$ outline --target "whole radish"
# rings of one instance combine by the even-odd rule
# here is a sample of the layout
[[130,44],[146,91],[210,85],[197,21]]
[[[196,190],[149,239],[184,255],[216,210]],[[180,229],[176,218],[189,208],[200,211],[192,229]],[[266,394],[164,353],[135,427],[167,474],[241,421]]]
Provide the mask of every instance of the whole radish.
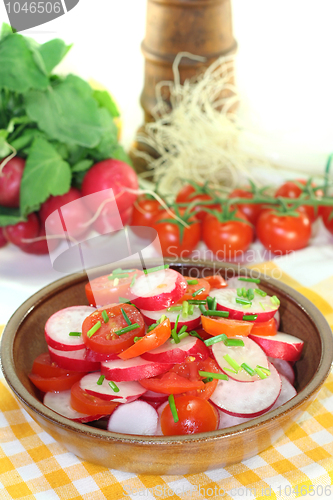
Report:
[[14,225],[9,225],[3,228],[4,235],[7,240],[14,245],[21,246],[25,242],[21,240],[23,240],[37,237],[40,229],[40,223],[36,213],[32,213],[27,216],[27,221],[23,221],[18,223]]
[[132,213],[132,207],[128,208],[122,212],[119,213],[120,221],[119,220],[118,214],[111,214],[107,209],[107,204],[103,209],[98,217],[93,223],[93,227],[99,234],[103,234],[117,230],[121,229],[120,222],[124,226],[129,223]]
[[45,228],[41,225],[38,233],[35,238],[31,238],[32,241],[20,244],[19,248],[26,253],[37,255],[47,254],[55,249],[59,245],[60,241],[59,239],[51,239],[46,237]]
[[19,157],[14,157],[6,164],[0,172],[0,205],[7,207],[19,207],[20,193],[20,189],[21,181],[25,164],[25,160]]
[[[113,159],[107,159],[96,164],[88,170],[83,180],[82,187],[82,194],[84,197],[98,192],[112,188],[114,193],[119,211],[122,212],[133,205],[137,195],[125,190],[128,188],[131,190],[138,190],[138,181],[136,173],[131,166],[119,160]],[[92,197],[84,200],[89,209],[95,213],[104,201],[110,198],[109,194],[106,190],[105,193],[100,193],[99,197]],[[112,202],[109,206],[112,207]]]
[[8,242],[6,238],[5,237],[3,229],[5,228],[0,227],[0,248],[4,247]]
[[56,214],[48,219],[47,226],[48,233],[61,235],[66,230],[72,237],[76,237],[80,236],[90,229],[86,224],[91,219],[92,215],[91,213],[84,203],[80,191],[77,189],[72,187],[66,194],[57,196],[50,196],[42,205],[39,212],[41,220],[44,226],[46,220],[52,213],[61,209],[61,214]]

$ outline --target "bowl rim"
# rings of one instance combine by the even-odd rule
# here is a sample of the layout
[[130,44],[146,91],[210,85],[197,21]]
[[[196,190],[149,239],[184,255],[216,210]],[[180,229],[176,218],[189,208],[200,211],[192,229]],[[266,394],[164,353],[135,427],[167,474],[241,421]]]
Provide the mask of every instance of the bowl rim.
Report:
[[[231,263],[202,260],[195,260],[169,259],[165,258],[165,263],[177,268],[182,266],[207,267],[216,271],[223,269],[230,269],[247,277],[251,272],[251,277],[260,278],[263,282],[273,286],[280,290],[303,311],[316,326],[319,332],[321,344],[321,355],[319,364],[314,376],[306,386],[293,398],[282,406],[243,423],[227,428],[198,434],[167,436],[147,436],[116,433],[94,427],[81,423],[68,420],[47,407],[27,390],[20,380],[14,369],[13,349],[16,331],[37,305],[64,289],[69,285],[88,279],[85,271],[68,275],[50,283],[38,291],[21,304],[11,317],[6,325],[2,335],[0,349],[0,363],[5,379],[19,401],[43,418],[62,428],[96,439],[112,442],[147,445],[162,445],[170,442],[174,445],[188,443],[196,443],[211,441],[245,433],[276,419],[303,405],[306,400],[312,400],[313,395],[319,390],[329,374],[333,360],[333,336],[330,326],[322,313],[312,302],[299,292],[274,278],[268,277],[253,269]],[[146,259],[146,265],[154,263],[154,259]]]

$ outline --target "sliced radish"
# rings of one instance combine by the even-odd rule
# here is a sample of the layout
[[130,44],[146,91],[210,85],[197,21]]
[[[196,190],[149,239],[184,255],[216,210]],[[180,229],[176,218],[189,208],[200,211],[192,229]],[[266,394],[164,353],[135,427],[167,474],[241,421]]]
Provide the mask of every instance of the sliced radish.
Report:
[[165,309],[159,311],[155,311],[141,310],[140,311],[144,318],[146,324],[149,326],[154,323],[161,318],[162,315],[164,315],[170,319],[171,328],[174,328],[178,315],[179,317],[178,326],[177,331],[183,326],[187,326],[188,331],[195,329],[200,327],[201,321],[201,312],[198,306],[194,306],[194,310],[192,315],[190,315],[185,318],[182,315],[182,311],[176,311],[172,312]]
[[54,349],[49,346],[48,348],[50,356],[52,361],[56,362],[60,367],[70,370],[81,372],[85,372],[92,371],[100,369],[100,362],[90,361],[86,359],[86,348],[73,351],[63,351]]
[[91,415],[85,414],[78,412],[71,407],[70,402],[71,392],[72,391],[68,390],[57,393],[52,392],[48,392],[44,395],[43,404],[57,413],[68,419],[78,422],[84,423],[96,420],[102,418],[106,414],[99,414]]
[[219,429],[223,429],[234,426],[239,425],[253,419],[255,417],[245,417],[243,418],[230,415],[220,410],[218,410],[219,415],[220,419],[219,425]]
[[151,403],[155,403],[159,404],[159,405],[163,403],[168,399],[168,395],[160,393],[155,392],[153,391],[147,390],[141,397],[140,399],[144,400],[147,402]]
[[82,336],[74,336],[68,335],[72,332],[82,333],[82,324],[85,318],[97,309],[90,306],[73,306],[61,310],[53,314],[46,323],[45,328],[45,336],[47,344],[54,349],[68,351],[81,349],[85,347]]
[[168,400],[165,401],[165,402],[160,405],[157,409],[158,417],[158,422],[157,427],[155,433],[155,435],[163,435],[161,427],[161,415],[165,407],[169,404]]
[[280,325],[280,314],[279,310],[275,312],[274,319],[276,324],[276,328],[278,332]]
[[281,406],[291,399],[297,395],[297,391],[296,390],[288,380],[287,378],[280,374],[282,385],[281,391],[279,396],[275,403],[270,410],[273,410]]
[[258,284],[254,283],[255,282],[250,282],[239,280],[240,277],[243,277],[241,276],[236,276],[226,280],[227,282],[228,287],[231,288],[237,289],[238,288],[244,288],[247,290],[251,288],[259,288]]
[[107,379],[115,382],[126,381],[136,381],[141,379],[153,377],[164,373],[174,366],[172,363],[161,363],[145,360],[141,356],[127,360],[120,359],[107,361],[101,363],[101,372]]
[[131,290],[136,298],[131,301],[141,309],[152,311],[157,311],[169,307],[180,299],[187,289],[187,280],[178,272],[171,269],[165,269],[153,272],[140,276],[135,282]]
[[276,358],[268,357],[268,361],[273,364],[279,373],[281,375],[282,375],[287,378],[288,381],[293,385],[295,381],[295,373],[293,368],[290,362],[282,359]]
[[260,378],[258,374],[253,375],[251,376],[245,369],[241,368],[237,373],[231,372],[232,366],[225,360],[224,356],[229,355],[239,366],[245,363],[251,368],[255,369],[257,365],[268,369],[268,362],[267,357],[263,350],[253,341],[246,337],[235,336],[234,339],[239,339],[244,342],[244,346],[227,346],[222,342],[220,342],[213,344],[212,349],[213,356],[223,372],[225,373],[231,378],[240,382],[254,382]]
[[258,416],[267,411],[274,405],[281,391],[281,378],[274,366],[269,363],[270,374],[267,378],[258,380],[254,382],[245,384],[245,383],[230,379],[227,381],[219,380],[216,388],[210,400],[223,411],[231,415],[244,418]]
[[266,336],[254,335],[250,334],[249,337],[257,343],[262,348],[266,355],[271,357],[283,359],[287,361],[296,361],[300,359],[304,343],[302,340],[294,336],[284,333],[279,332],[273,336]]
[[87,361],[98,362],[120,359],[116,353],[102,354],[104,353],[98,353],[88,348],[86,348],[86,359]]
[[113,402],[128,403],[138,399],[141,395],[145,393],[146,389],[135,381],[117,382],[117,386],[120,391],[115,392],[109,385],[109,381],[105,378],[99,386],[97,383],[101,376],[101,372],[95,372],[85,375],[80,381],[80,387],[89,394],[91,394],[105,400],[112,400]]
[[209,292],[211,297],[216,297],[217,301],[217,310],[229,311],[229,319],[242,320],[244,315],[257,315],[256,322],[262,322],[269,321],[275,314],[279,307],[278,305],[272,303],[271,297],[267,295],[263,297],[255,293],[253,300],[251,302],[251,306],[247,307],[237,302],[236,299],[242,299],[242,297],[238,297],[237,290],[229,288],[220,289]]
[[189,336],[181,340],[179,344],[174,344],[168,341],[159,347],[151,351],[144,353],[141,357],[146,360],[162,363],[183,363],[189,356],[193,357],[197,360],[206,359],[209,355],[209,351],[205,344],[199,339],[195,337]]
[[136,401],[123,405],[119,405],[111,415],[107,425],[107,430],[113,432],[137,435],[155,435],[158,423],[158,413],[149,403],[142,401]]

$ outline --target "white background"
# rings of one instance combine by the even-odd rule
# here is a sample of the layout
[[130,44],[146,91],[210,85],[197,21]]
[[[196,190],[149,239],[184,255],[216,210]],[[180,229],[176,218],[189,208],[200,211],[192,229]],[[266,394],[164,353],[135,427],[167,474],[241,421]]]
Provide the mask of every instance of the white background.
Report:
[[[327,0],[232,0],[234,33],[239,45],[237,64],[238,84],[243,99],[242,114],[248,125],[259,133],[258,145],[261,152],[282,165],[309,172],[322,172],[328,155],[333,151],[333,50],[332,35],[333,1]],[[41,43],[55,37],[61,37],[68,43],[74,44],[60,70],[75,72],[88,79],[93,78],[103,84],[113,93],[122,111],[124,126],[122,140],[125,147],[129,147],[144,117],[138,100],[143,86],[144,60],[140,50],[140,45],[145,33],[146,0],[80,0],[79,4],[67,14],[53,21],[25,32]],[[7,21],[7,15],[2,1],[0,7],[0,21]]]

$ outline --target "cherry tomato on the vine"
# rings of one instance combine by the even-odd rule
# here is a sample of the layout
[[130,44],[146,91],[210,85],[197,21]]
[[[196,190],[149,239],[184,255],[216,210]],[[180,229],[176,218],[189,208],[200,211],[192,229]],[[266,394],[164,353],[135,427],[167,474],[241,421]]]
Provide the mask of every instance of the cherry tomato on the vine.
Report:
[[[275,193],[275,197],[282,197],[294,199],[298,198],[303,194],[303,190],[298,184],[306,186],[306,180],[297,180],[296,182],[288,181],[279,187]],[[316,220],[318,216],[318,209],[316,210],[313,206],[307,205],[302,205],[296,209],[306,214],[312,224]]]
[[[176,199],[176,203],[187,203],[189,204],[195,201],[203,202],[211,202],[212,198],[209,194],[201,193],[196,191],[195,187],[190,184],[186,184],[178,193]],[[207,205],[199,203],[198,205],[194,206],[193,210],[195,213],[198,220],[203,221],[207,214],[207,212],[201,208],[204,206],[211,209],[214,208],[219,208],[219,205],[214,205],[207,203]]]
[[151,226],[154,222],[156,218],[161,212],[162,207],[159,202],[155,199],[150,199],[145,196],[141,196],[134,202],[131,222],[130,226]]
[[[263,208],[262,204],[252,203],[254,204],[248,203],[250,204],[240,204],[236,205],[239,211],[255,226],[259,216]],[[251,191],[244,189],[235,189],[229,194],[229,198],[243,198],[252,199],[254,195]]]
[[[331,206],[322,206],[321,209],[321,214],[323,222],[327,230],[332,234],[333,234],[333,207]],[[332,218],[331,216],[332,214]]]

